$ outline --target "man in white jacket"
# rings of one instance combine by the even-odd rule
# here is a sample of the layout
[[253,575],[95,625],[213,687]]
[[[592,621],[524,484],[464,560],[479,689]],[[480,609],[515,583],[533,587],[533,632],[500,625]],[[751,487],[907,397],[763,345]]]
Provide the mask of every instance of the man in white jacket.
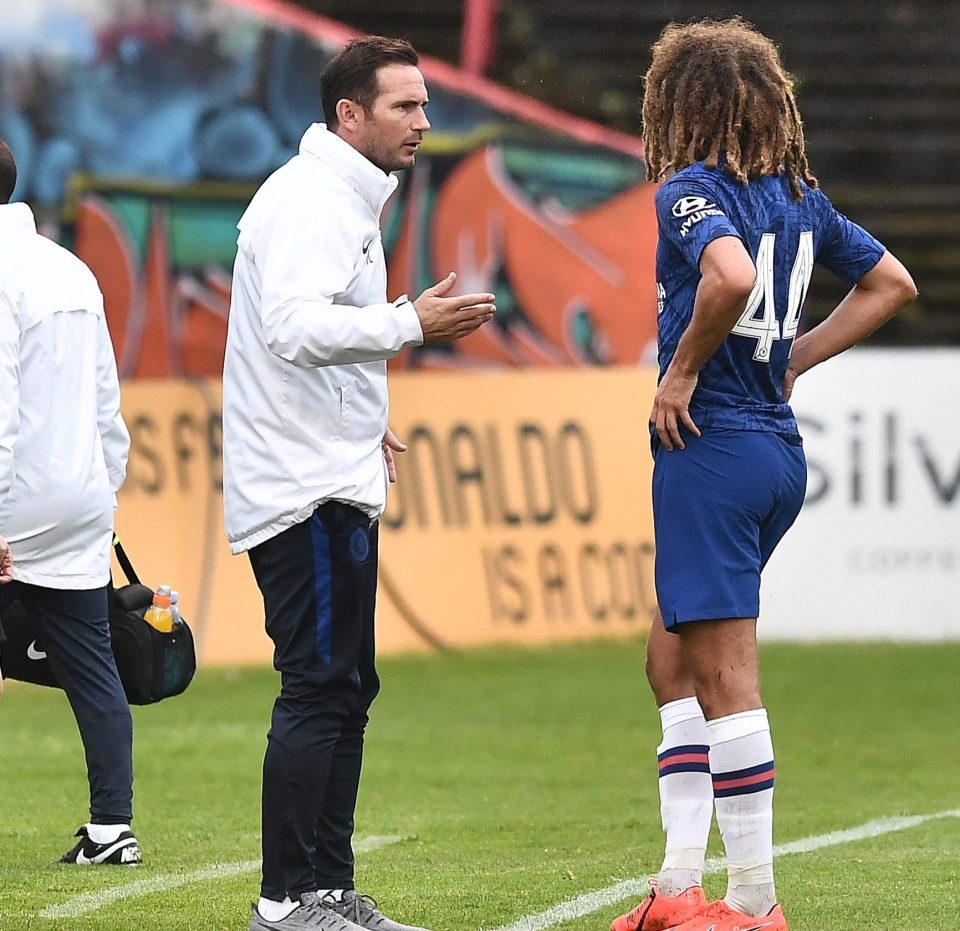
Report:
[[281,692],[275,703],[263,771],[263,877],[250,931],[321,929],[328,931],[410,931],[380,914],[371,898],[356,894],[351,843],[367,712],[379,688],[374,659],[374,608],[377,574],[377,521],[384,508],[388,482],[394,480],[393,452],[404,448],[388,428],[386,361],[406,347],[461,338],[493,318],[493,294],[454,295],[453,273],[412,301],[388,302],[379,213],[398,184],[392,172],[411,167],[429,123],[424,112],[428,97],[415,50],[406,41],[370,37],[349,43],[329,64],[320,80],[325,125],[313,124],[304,135],[298,154],[265,181],[240,221],[224,372],[224,501],[227,533],[234,553],[247,552],[264,599],[267,632],[275,644],[274,664],[281,674]]
[[80,840],[60,861],[81,864],[136,864],[142,858],[130,825],[132,818],[132,719],[113,656],[107,617],[107,599],[116,494],[125,476],[130,439],[120,414],[119,382],[100,291],[93,274],[78,258],[38,233],[29,206],[9,203],[16,180],[16,163],[8,147],[0,141],[0,398],[0,532],[9,544],[16,578],[1,589],[0,604],[17,598],[36,623],[38,652],[44,651],[73,709],[85,750],[90,792],[90,821],[76,832]]

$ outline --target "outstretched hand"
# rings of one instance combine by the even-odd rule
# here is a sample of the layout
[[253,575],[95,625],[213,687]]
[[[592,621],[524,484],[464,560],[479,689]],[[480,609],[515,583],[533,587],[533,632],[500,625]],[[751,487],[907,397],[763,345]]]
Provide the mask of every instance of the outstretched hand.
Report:
[[496,311],[495,296],[489,293],[474,293],[454,296],[450,295],[456,281],[456,274],[452,271],[448,276],[425,291],[412,303],[420,321],[424,343],[448,342],[465,337],[492,319]]

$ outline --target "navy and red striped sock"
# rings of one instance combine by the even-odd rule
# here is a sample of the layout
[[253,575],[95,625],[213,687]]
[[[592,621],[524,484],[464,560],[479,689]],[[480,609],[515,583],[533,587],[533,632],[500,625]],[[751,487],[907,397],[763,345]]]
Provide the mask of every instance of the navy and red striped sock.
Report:
[[666,837],[664,860],[658,876],[658,891],[663,896],[676,896],[692,886],[702,884],[702,872],[713,809],[711,781],[709,768],[707,726],[701,708],[694,696],[665,704],[659,709],[663,728],[663,739],[657,750],[662,824]]
[[775,770],[773,749],[767,713],[763,708],[726,716],[708,722],[710,766],[717,819],[728,861],[728,889],[725,899],[735,910],[752,915],[765,915],[776,903],[773,875],[773,794]]

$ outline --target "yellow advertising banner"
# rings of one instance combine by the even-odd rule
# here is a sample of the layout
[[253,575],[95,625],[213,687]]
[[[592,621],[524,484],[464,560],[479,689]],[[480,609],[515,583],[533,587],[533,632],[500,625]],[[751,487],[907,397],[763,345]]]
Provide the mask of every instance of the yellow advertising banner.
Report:
[[194,630],[200,662],[207,664],[232,664],[270,662],[271,645],[263,630],[262,602],[246,557],[232,557],[223,530],[222,497],[221,387],[219,381],[135,380],[122,386],[122,409],[132,440],[126,480],[118,496],[117,531],[142,581],[153,588],[167,583],[180,592],[181,611]]
[[536,643],[646,631],[655,602],[652,575],[653,544],[649,494],[651,466],[646,421],[655,383],[654,372],[619,369],[463,375],[398,376],[391,379],[391,426],[410,448],[398,458],[399,481],[393,488],[381,531],[380,640],[386,647],[414,645],[415,639],[451,646],[497,642]]
[[[381,525],[378,649],[393,652],[496,643],[539,643],[636,633],[647,629],[654,605],[652,524],[649,501],[651,461],[645,420],[656,380],[653,371],[630,369],[465,374],[398,374],[391,377],[391,426],[410,448],[397,458],[400,475]],[[123,385],[123,412],[133,439],[127,480],[120,494],[117,529],[145,584],[167,583],[180,591],[182,611],[195,629],[201,663],[210,664],[269,662],[271,646],[263,631],[262,603],[246,557],[231,557],[222,529],[221,385],[214,381],[135,381]]]

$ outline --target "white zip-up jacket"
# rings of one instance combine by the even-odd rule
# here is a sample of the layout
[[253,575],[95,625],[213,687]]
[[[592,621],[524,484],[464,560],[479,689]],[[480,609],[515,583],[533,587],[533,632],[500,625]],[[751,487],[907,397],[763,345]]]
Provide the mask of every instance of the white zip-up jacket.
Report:
[[82,261],[38,232],[29,206],[19,203],[0,206],[0,533],[10,545],[16,580],[48,588],[87,590],[104,586],[109,579],[116,492],[124,480],[130,440],[120,413],[120,392],[114,353],[105,318],[102,295],[93,274]]
[[233,553],[244,552],[308,517],[321,501],[342,500],[377,518],[385,508],[387,479],[381,441],[387,426],[388,406],[386,360],[423,340],[417,312],[406,298],[388,304],[386,294],[386,267],[379,226],[381,210],[398,183],[322,124],[314,124],[304,134],[299,153],[266,180],[239,221],[238,253],[235,261],[223,383],[224,500],[226,531]]

